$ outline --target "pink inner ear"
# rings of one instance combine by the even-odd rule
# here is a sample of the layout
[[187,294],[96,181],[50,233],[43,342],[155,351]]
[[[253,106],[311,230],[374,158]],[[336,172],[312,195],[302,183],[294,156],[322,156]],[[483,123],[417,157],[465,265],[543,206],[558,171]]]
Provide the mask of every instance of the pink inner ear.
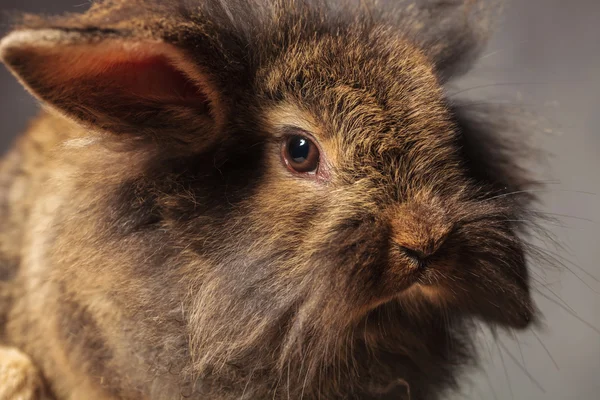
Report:
[[202,105],[206,106],[208,99],[201,88],[188,76],[174,65],[163,55],[150,55],[138,56],[129,60],[123,58],[123,53],[113,59],[109,57],[102,58],[103,68],[93,77],[111,93],[119,92],[122,97],[142,100],[146,99],[167,104],[190,105],[188,106]]
[[79,45],[64,47],[46,47],[28,53],[39,57],[38,62],[44,65],[40,70],[43,74],[42,81],[50,83],[54,87],[59,88],[74,84],[73,90],[81,90],[85,87],[94,92],[89,94],[117,96],[115,100],[119,99],[131,101],[140,100],[148,100],[162,103],[166,105],[175,104],[192,106],[199,105],[207,106],[210,101],[217,100],[210,97],[212,92],[208,91],[210,84],[198,66],[191,64],[179,50],[169,44],[157,42],[143,42],[133,43],[109,41],[95,45]]
[[159,131],[165,135],[177,134],[195,125],[201,125],[205,128],[220,127],[224,122],[225,112],[220,94],[206,69],[196,63],[181,49],[171,44],[155,40],[132,40],[128,38],[107,38],[101,41],[89,39],[80,34],[73,34],[60,31],[49,30],[45,31],[19,31],[8,36],[0,45],[0,55],[34,95],[60,112],[84,123],[117,133],[129,132],[142,126],[147,131]]

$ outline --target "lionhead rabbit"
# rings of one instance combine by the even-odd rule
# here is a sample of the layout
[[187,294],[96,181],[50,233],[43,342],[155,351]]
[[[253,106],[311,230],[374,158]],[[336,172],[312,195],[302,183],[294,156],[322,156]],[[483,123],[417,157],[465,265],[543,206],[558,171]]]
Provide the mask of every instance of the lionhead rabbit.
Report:
[[508,328],[524,329],[534,320],[522,234],[531,198],[513,194],[529,183],[493,124],[469,118],[469,111],[444,95],[443,85],[466,68],[481,47],[483,13],[478,2],[385,5],[287,1],[175,1],[109,0],[95,3],[87,14],[47,19],[29,16],[0,43],[3,62],[44,106],[45,110],[4,158],[0,171],[1,367],[8,392],[43,390],[57,399],[373,399],[388,398],[437,399],[456,384],[462,366],[471,360],[474,320]]

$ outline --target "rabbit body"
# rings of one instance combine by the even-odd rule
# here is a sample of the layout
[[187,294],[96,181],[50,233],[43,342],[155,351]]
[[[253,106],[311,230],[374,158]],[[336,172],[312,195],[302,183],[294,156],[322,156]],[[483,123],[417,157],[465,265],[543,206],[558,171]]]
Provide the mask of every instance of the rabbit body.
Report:
[[[474,320],[510,328],[525,328],[533,320],[520,220],[527,211],[530,198],[500,195],[526,187],[527,180],[501,141],[444,97],[443,84],[463,68],[479,45],[477,34],[467,28],[463,7],[455,16],[441,3],[423,11],[408,7],[377,16],[358,7],[343,9],[292,2],[110,1],[97,2],[86,15],[44,19],[29,17],[0,44],[3,61],[47,108],[2,160],[0,174],[0,341],[30,356],[50,392],[56,399],[377,399],[388,398],[435,399],[455,387],[461,370],[473,357],[471,340]],[[309,174],[289,167],[289,137],[309,141],[320,155],[318,168]],[[460,22],[453,26],[443,15],[452,15]],[[440,20],[439,32],[432,27],[436,17]]]

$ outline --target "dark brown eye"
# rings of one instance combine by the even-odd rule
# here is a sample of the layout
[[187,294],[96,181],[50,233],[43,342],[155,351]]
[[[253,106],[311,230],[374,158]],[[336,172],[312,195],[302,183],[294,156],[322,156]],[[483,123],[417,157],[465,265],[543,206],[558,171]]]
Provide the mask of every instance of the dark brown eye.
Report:
[[318,168],[320,156],[318,147],[307,137],[299,135],[294,135],[286,138],[283,145],[282,152],[283,159],[286,165],[294,172],[301,173],[315,174]]

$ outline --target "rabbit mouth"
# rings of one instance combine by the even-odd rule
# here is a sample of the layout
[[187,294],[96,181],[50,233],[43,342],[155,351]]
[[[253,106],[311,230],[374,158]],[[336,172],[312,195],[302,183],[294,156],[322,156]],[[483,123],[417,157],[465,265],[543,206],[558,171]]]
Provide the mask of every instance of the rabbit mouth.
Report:
[[427,287],[433,287],[437,285],[445,272],[450,272],[449,260],[443,260],[441,256],[437,254],[429,255],[402,246],[396,245],[389,259],[389,269],[393,286],[392,290],[399,294],[401,294],[416,285]]
[[429,294],[436,292],[437,285],[434,279],[430,277],[429,269],[433,267],[426,263],[416,268],[408,267],[404,264],[389,269],[393,272],[393,276],[387,278],[387,282],[378,290],[376,294],[369,296],[369,300],[365,301],[365,306],[360,308],[358,315],[363,315],[368,312],[388,303],[400,300],[401,302],[414,300],[420,302],[425,298],[420,294],[424,292]]

